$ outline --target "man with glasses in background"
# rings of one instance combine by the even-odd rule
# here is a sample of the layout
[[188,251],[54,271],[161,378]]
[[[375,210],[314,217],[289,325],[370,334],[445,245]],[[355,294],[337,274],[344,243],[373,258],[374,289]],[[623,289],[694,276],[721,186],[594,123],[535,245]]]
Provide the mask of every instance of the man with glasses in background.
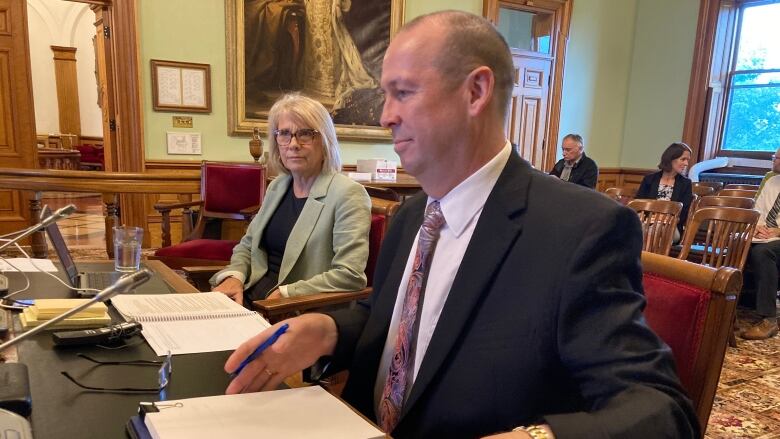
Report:
[[[757,198],[755,207],[759,211],[760,215],[753,242],[750,248],[746,268],[748,273],[752,273],[756,295],[756,312],[760,315],[761,320],[743,332],[741,336],[746,339],[755,340],[762,340],[775,336],[778,332],[777,309],[778,274],[778,264],[780,260],[780,226],[778,225],[780,209],[780,175],[776,175],[766,180]],[[780,173],[780,147],[772,157],[772,172]]]
[[549,174],[558,177],[562,180],[595,189],[598,177],[598,167],[594,161],[585,155],[583,138],[578,134],[568,134],[563,138],[562,145],[563,158],[558,161]]

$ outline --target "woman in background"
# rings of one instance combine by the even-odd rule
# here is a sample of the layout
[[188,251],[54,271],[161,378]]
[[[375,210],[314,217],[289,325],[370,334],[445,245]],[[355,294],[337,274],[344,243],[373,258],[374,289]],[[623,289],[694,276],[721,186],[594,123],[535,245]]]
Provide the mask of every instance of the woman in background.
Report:
[[289,94],[280,98],[272,107],[269,114],[270,163],[279,174],[269,186],[261,209],[250,224],[245,235],[234,249],[230,264],[211,278],[214,289],[227,295],[240,304],[267,298],[287,297],[326,292],[360,290],[366,286],[365,268],[368,255],[368,237],[370,225],[370,199],[363,186],[340,174],[341,164],[335,128],[328,112],[319,102],[299,94]]
[[640,199],[660,199],[680,202],[683,204],[673,241],[679,242],[684,226],[687,221],[688,213],[693,196],[691,181],[684,175],[687,171],[692,152],[691,148],[684,143],[672,143],[663,153],[658,167],[660,171],[644,176],[635,198]]

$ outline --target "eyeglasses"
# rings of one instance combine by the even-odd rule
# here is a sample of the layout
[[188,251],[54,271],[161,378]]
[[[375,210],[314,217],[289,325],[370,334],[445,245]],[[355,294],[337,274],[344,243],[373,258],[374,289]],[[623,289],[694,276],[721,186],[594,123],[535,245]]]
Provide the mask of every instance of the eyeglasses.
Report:
[[314,141],[314,137],[321,133],[317,129],[304,128],[298,130],[294,133],[287,129],[279,130],[274,130],[274,135],[279,146],[288,146],[294,136],[300,145],[309,145]]
[[169,351],[164,361],[144,360],[118,361],[107,361],[97,360],[79,352],[77,356],[85,359],[100,366],[105,365],[120,365],[143,366],[160,366],[158,370],[158,387],[154,388],[128,387],[107,388],[103,387],[89,386],[82,383],[65,371],[61,371],[61,374],[78,386],[87,390],[101,392],[128,393],[155,393],[163,391],[169,383],[172,370],[172,353]]

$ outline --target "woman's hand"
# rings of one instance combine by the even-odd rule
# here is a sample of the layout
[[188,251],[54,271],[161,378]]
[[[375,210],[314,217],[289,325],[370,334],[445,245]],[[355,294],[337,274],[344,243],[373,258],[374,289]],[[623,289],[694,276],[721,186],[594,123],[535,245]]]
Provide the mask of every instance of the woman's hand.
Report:
[[280,289],[276,288],[278,289],[276,289],[265,298],[268,299],[274,299],[281,298],[283,297],[281,293]]
[[217,291],[222,293],[226,295],[239,304],[243,306],[243,283],[235,277],[228,277],[222,282],[213,289],[213,291]]

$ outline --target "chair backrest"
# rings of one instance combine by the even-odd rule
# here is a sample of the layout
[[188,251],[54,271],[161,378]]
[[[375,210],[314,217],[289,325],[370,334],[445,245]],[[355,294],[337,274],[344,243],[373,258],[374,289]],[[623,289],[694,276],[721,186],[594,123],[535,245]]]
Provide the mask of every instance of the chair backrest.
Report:
[[726,189],[730,189],[749,190],[753,190],[758,191],[759,189],[759,185],[751,184],[728,184],[723,188]]
[[713,207],[734,207],[746,209],[750,209],[754,208],[755,200],[751,198],[728,196],[705,196],[700,199],[697,206],[698,208]]
[[206,217],[241,220],[245,219],[245,215],[240,212],[241,210],[261,205],[265,194],[266,180],[265,166],[255,163],[234,163],[203,161],[201,168],[201,199],[204,203],[201,210],[201,216]]
[[614,199],[617,201],[619,201],[621,197],[623,192],[623,188],[615,187],[611,187],[606,189],[605,188],[604,194],[610,198]]
[[637,213],[642,224],[643,240],[643,250],[664,255],[668,255],[671,247],[675,229],[677,225],[682,207],[682,203],[678,202],[663,200],[643,199],[636,199],[628,203],[628,207],[634,209]]
[[706,428],[712,407],[725,354],[732,321],[735,311],[737,298],[742,284],[742,275],[738,270],[729,267],[713,268],[651,253],[643,252],[642,257],[644,291],[647,302],[644,314],[648,324],[672,350],[681,382],[692,401],[702,429]]
[[693,183],[693,187],[702,186],[706,186],[711,187],[717,191],[718,191],[724,188],[724,183],[722,182],[712,182],[714,181],[703,182],[699,181],[701,182],[695,182]]
[[717,196],[728,196],[750,198],[755,198],[758,191],[757,190],[735,189],[723,189],[717,192]]
[[384,187],[370,186],[366,185],[364,187],[370,197],[375,198],[383,199],[391,201],[400,202],[401,198],[398,193],[393,190],[389,188]]
[[365,271],[368,281],[367,286],[373,286],[373,275],[379,252],[386,231],[394,215],[400,206],[401,202],[387,200],[371,196],[372,210],[371,226],[369,236],[369,255]]
[[700,228],[705,232],[699,239],[701,246],[701,264],[718,268],[724,266],[743,270],[760,212],[755,210],[730,207],[708,207],[698,209],[695,213],[683,238],[681,251],[679,255],[679,259],[687,259],[695,242],[696,235]]
[[711,186],[702,184],[701,181],[693,184],[692,188],[692,192],[697,195],[701,197],[711,195],[713,195],[717,190]]

